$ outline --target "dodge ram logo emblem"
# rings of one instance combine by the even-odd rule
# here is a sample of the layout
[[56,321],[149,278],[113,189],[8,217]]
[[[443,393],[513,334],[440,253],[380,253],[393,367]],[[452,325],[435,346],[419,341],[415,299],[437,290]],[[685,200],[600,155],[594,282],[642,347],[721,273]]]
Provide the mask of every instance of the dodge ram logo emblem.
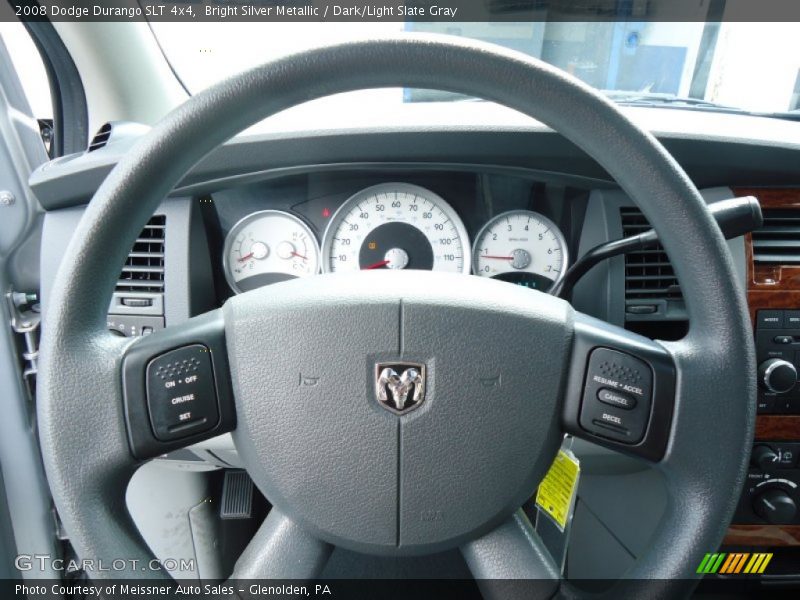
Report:
[[425,395],[426,370],[424,364],[416,363],[378,363],[375,368],[376,398],[381,405],[388,410],[397,414],[403,414],[417,407],[423,402]]

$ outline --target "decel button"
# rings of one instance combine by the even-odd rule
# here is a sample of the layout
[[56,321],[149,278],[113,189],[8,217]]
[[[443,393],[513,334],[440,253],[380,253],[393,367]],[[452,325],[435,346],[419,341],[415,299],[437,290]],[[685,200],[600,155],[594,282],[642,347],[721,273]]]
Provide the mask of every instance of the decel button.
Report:
[[150,361],[148,365],[146,378],[148,410],[154,434],[157,439],[164,441],[175,440],[211,429],[216,426],[219,420],[219,413],[211,359],[208,348],[200,344],[194,344],[170,351]]

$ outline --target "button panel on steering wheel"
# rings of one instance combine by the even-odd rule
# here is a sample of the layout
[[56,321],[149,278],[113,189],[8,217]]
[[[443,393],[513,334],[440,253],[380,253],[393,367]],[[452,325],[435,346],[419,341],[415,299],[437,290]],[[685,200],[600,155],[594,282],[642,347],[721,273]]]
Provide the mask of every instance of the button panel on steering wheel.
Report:
[[621,442],[635,444],[642,440],[649,420],[652,395],[652,370],[644,361],[619,351],[606,348],[597,348],[592,351],[588,363],[579,424],[586,430],[598,435]]
[[170,351],[155,358],[148,363],[147,372],[147,401],[151,424],[156,438],[163,441],[178,439],[212,429],[220,420],[209,348],[201,344],[193,344]]

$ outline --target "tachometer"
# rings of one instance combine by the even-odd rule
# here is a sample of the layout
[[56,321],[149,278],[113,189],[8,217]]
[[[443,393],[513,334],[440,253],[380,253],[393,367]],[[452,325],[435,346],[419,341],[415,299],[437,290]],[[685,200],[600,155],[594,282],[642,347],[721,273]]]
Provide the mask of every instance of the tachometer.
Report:
[[238,293],[292,278],[313,275],[319,272],[319,250],[314,234],[302,220],[291,214],[276,210],[265,210],[248,215],[234,225],[226,239],[224,253],[224,263],[226,278],[232,289]]
[[328,272],[376,269],[415,269],[469,273],[471,264],[468,238],[463,223],[453,209],[439,196],[427,189],[406,183],[388,183],[370,187],[355,194],[338,209],[327,228],[322,242],[323,270]]
[[566,241],[562,233],[553,222],[539,213],[523,210],[517,210],[504,213],[495,217],[485,225],[476,237],[473,260],[475,274],[482,276],[491,277],[547,292],[563,277],[568,261]]

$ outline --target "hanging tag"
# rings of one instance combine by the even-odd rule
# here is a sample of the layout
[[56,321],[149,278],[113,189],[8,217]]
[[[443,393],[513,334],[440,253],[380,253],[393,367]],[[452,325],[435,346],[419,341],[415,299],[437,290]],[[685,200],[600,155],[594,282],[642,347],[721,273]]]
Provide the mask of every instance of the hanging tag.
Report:
[[539,486],[535,503],[540,512],[548,516],[558,528],[563,533],[571,519],[574,510],[580,472],[579,462],[571,450],[562,448],[558,453],[548,472]]

